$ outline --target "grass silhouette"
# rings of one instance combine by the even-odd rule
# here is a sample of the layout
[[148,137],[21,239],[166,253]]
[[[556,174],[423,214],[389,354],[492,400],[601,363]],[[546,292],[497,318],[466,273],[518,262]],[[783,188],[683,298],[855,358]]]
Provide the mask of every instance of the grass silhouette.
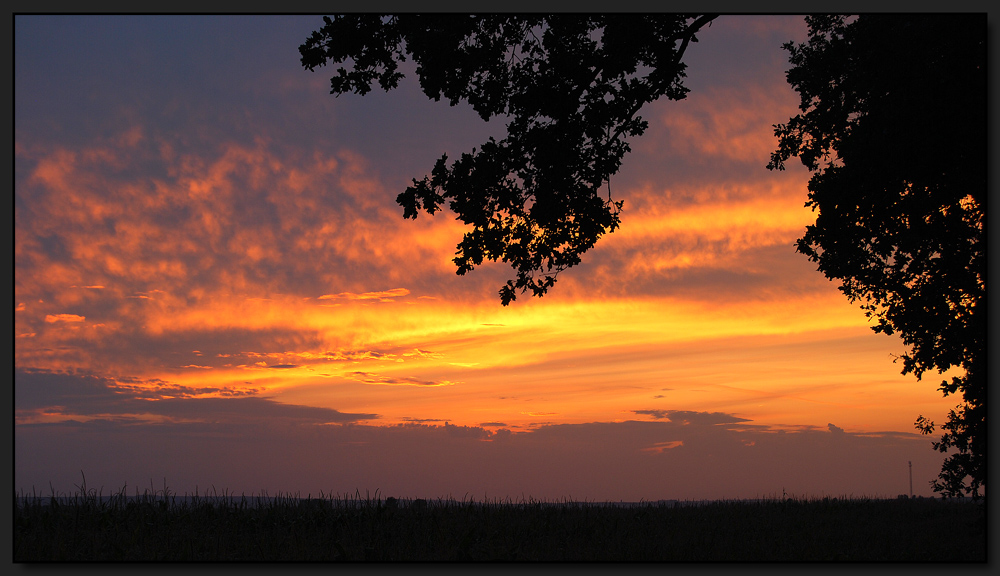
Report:
[[930,499],[823,498],[810,500],[774,497],[751,501],[720,501],[696,505],[645,503],[630,505],[538,501],[406,500],[370,494],[308,496],[220,494],[179,496],[166,488],[128,495],[125,488],[108,496],[82,485],[71,495],[14,494],[14,562],[107,561],[917,561],[986,562],[985,505]]

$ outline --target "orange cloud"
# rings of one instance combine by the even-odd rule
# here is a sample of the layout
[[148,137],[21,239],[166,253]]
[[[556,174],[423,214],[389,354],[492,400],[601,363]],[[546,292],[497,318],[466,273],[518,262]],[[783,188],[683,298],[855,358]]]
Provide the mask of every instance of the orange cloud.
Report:
[[439,381],[420,380],[412,377],[392,377],[364,372],[349,372],[345,376],[366,384],[370,384],[394,386],[407,386],[430,387],[451,386],[457,383],[445,380]]
[[[826,380],[804,391],[783,388],[792,378],[681,372],[678,383],[661,381],[671,364],[656,360],[667,350],[690,345],[708,349],[729,338],[745,349],[749,340],[865,328],[864,317],[816,273],[785,291],[784,267],[797,274],[809,267],[790,247],[812,216],[803,206],[804,180],[800,174],[765,175],[760,182],[721,179],[710,183],[638,184],[625,190],[626,208],[622,229],[606,238],[542,300],[522,299],[507,309],[498,305],[495,290],[509,271],[502,265],[485,265],[473,275],[456,278],[451,257],[465,227],[447,214],[404,222],[393,200],[398,190],[383,182],[363,158],[349,151],[280,153],[266,141],[220,145],[215,154],[198,154],[174,142],[154,141],[133,130],[127,138],[132,148],[105,141],[92,153],[44,150],[24,193],[31,217],[17,219],[15,301],[35,303],[18,311],[16,333],[37,335],[17,340],[16,363],[41,367],[108,367],[183,385],[222,389],[245,380],[287,402],[379,412],[388,423],[421,416],[446,416],[461,424],[495,420],[523,430],[535,423],[523,413],[557,415],[560,421],[597,421],[630,409],[640,409],[666,386],[675,389],[656,400],[695,410],[715,404],[775,420],[813,409],[824,421],[846,422],[843,412],[864,402],[828,403]],[[708,119],[689,113],[672,127],[736,140],[731,150],[712,149],[709,140],[692,142],[704,152],[751,161],[764,145],[751,134],[762,121],[731,116]],[[715,280],[713,285],[736,290],[743,298],[720,301],[710,289],[670,293],[692,272],[773,273],[764,288],[743,288]],[[92,322],[106,325],[100,333],[65,334],[54,327],[68,305]],[[167,168],[148,180],[128,180],[119,168],[130,163],[163,162]],[[789,255],[779,262],[762,258],[760,250],[785,246]],[[707,366],[725,365],[725,356],[705,354]],[[123,354],[115,345],[131,342],[138,354]],[[405,306],[370,306],[374,302],[406,302]],[[346,369],[344,363],[364,362],[364,370]],[[765,94],[747,104],[767,106]],[[719,393],[715,401],[698,389]],[[887,378],[887,391],[901,381]],[[180,351],[157,349],[176,344]]]
[[57,314],[53,315],[46,315],[44,320],[48,323],[65,322],[73,323],[86,321],[84,316],[72,314]]
[[683,157],[701,163],[741,162],[759,166],[762,171],[776,146],[772,124],[785,121],[796,112],[797,95],[780,82],[739,86],[716,86],[690,93],[686,99],[655,108],[656,120],[661,128],[650,141],[639,143],[642,148],[655,146],[661,148],[661,153]]

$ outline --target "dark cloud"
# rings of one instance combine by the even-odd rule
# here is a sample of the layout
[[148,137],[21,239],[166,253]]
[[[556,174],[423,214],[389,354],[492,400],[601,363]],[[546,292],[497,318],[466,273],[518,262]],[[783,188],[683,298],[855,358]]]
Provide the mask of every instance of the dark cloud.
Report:
[[152,403],[148,410],[152,414],[159,414],[175,418],[184,418],[251,421],[267,418],[291,420],[301,423],[340,423],[379,418],[377,414],[344,413],[328,408],[283,404],[264,397],[243,397],[237,398],[164,399]]
[[493,433],[478,426],[469,426],[453,425],[448,422],[445,422],[444,429],[451,437],[471,438],[482,439],[490,439]]
[[652,410],[633,410],[634,413],[641,415],[647,415],[652,417],[656,419],[668,419],[667,410]]
[[[383,494],[410,497],[531,497],[551,499],[634,500],[766,497],[785,492],[804,496],[841,495],[893,496],[906,490],[907,461],[913,461],[915,480],[933,477],[943,457],[929,449],[928,440],[917,434],[864,435],[811,429],[778,433],[767,427],[730,428],[717,422],[743,422],[741,418],[713,413],[683,413],[688,425],[667,421],[637,421],[547,425],[528,432],[489,431],[481,427],[408,423],[382,427],[348,423],[326,426],[277,424],[276,409],[258,398],[196,402],[170,411],[197,417],[197,421],[150,424],[126,418],[15,427],[15,489],[46,488],[51,480],[57,490],[70,490],[83,468],[91,485],[121,488],[166,479],[172,490],[193,492],[196,486],[240,491],[337,492],[342,494],[377,489]],[[316,423],[329,417],[325,412],[290,406],[283,413],[301,423]],[[238,407],[248,418],[211,421],[201,416]],[[899,467],[898,482],[883,471]]]
[[648,410],[633,410],[634,414],[647,415],[657,419],[666,419],[674,423],[686,425],[690,424],[701,425],[707,425],[730,424],[742,422],[749,422],[749,419],[734,416],[734,415],[717,412],[709,413],[705,412],[667,410],[661,410],[652,409]]
[[402,288],[395,288],[390,290],[360,293],[352,293],[348,292],[336,294],[326,294],[318,297],[319,300],[344,299],[349,300],[376,300],[382,302],[391,302],[395,298],[403,297],[409,294],[409,290]]
[[[178,385],[158,380],[112,379],[83,374],[54,372],[39,370],[16,369],[14,382],[15,394],[15,415],[25,419],[44,411],[50,415],[80,416],[111,415],[131,421],[138,415],[148,416],[160,416],[176,420],[191,419],[210,422],[258,421],[262,419],[284,420],[306,424],[354,422],[379,418],[377,414],[359,413],[343,413],[333,409],[280,403],[266,397],[256,396],[258,389],[220,388],[213,387],[199,388]],[[207,393],[214,397],[203,397]]]
[[393,377],[358,371],[347,373],[345,376],[366,384],[397,386],[409,386],[428,387],[447,386],[455,383],[445,380],[436,381],[434,380],[422,380],[412,377]]
[[352,361],[374,359],[390,358],[394,356],[393,354],[381,351],[363,350],[345,350],[334,352],[328,352],[325,354],[326,358],[336,361]]
[[83,414],[99,412],[107,412],[115,408],[111,405],[120,403],[120,398],[113,388],[113,382],[107,379],[87,374],[63,373],[40,370],[30,370],[15,368],[14,377],[14,405],[15,411],[23,410],[30,411],[57,406],[73,407],[70,413]]

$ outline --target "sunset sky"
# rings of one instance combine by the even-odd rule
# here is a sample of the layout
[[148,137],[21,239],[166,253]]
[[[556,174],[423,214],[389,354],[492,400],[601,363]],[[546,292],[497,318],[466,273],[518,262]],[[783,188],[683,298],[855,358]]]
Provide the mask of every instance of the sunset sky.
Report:
[[505,132],[502,120],[483,123],[470,107],[428,100],[411,69],[397,91],[335,97],[329,94],[330,66],[308,73],[299,64],[298,45],[323,24],[321,16],[18,16],[14,18],[15,490],[72,491],[83,473],[93,488],[169,486],[172,491],[378,493],[406,497],[625,500],[748,498],[783,494],[893,496],[909,491],[908,461],[912,461],[914,494],[927,495],[943,459],[912,426],[920,413],[941,423],[958,399],[941,397],[938,374],[901,376],[902,340],[872,332],[869,321],[793,245],[815,216],[806,206],[808,172],[796,163],[781,173],[764,168],[775,145],[772,126],[796,114],[798,98],[783,77],[789,65],[781,43],[806,39],[805,22],[798,16],[721,16],[686,51],[688,99],[654,102],[639,113],[650,124],[610,183],[616,199],[624,200],[621,229],[605,237],[541,299],[524,296],[503,308],[497,292],[513,272],[495,263],[458,277],[452,259],[465,227],[449,211],[405,221],[395,195],[427,174],[442,153],[454,158]]

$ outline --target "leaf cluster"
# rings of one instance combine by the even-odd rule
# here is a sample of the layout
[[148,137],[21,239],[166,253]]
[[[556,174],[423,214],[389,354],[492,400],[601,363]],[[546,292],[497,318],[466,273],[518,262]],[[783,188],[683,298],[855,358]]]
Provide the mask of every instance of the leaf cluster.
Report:
[[[446,154],[437,161],[429,177],[414,181],[397,199],[407,218],[415,218],[421,210],[434,215],[445,203],[471,230],[464,235],[454,260],[458,274],[465,274],[486,261],[504,261],[517,273],[499,292],[504,306],[527,290],[540,297],[553,285],[559,272],[577,264],[602,235],[618,228],[623,202],[612,199],[609,181],[630,149],[627,139],[642,135],[648,123],[637,115],[642,106],[662,96],[675,100],[685,98],[683,53],[698,31],[716,17],[665,14],[547,15],[393,15],[350,14],[324,18],[325,25],[300,47],[303,66],[310,71],[327,63],[350,63],[350,68],[339,67],[331,80],[331,94],[368,93],[375,81],[387,91],[399,83],[398,63],[412,57],[422,90],[430,99],[469,104],[484,120],[502,116],[506,121],[507,136],[491,139],[450,163]],[[607,183],[607,197],[600,192]]]
[[[786,78],[800,96],[800,114],[774,129],[779,142],[768,168],[779,169],[794,155],[813,173],[807,205],[819,213],[796,246],[829,278],[842,281],[840,289],[852,302],[859,302],[878,332],[900,335],[909,349],[902,357],[904,374],[961,367],[966,375],[940,385],[945,396],[962,391],[965,405],[951,414],[942,443],[935,444],[942,452],[955,446],[962,455],[951,461],[947,486],[961,485],[968,474],[973,492],[985,483],[985,392],[987,148],[986,15],[865,15],[853,19],[828,15],[806,17],[810,35],[804,45],[786,44],[792,66]],[[932,422],[920,421],[917,426],[930,433]]]

